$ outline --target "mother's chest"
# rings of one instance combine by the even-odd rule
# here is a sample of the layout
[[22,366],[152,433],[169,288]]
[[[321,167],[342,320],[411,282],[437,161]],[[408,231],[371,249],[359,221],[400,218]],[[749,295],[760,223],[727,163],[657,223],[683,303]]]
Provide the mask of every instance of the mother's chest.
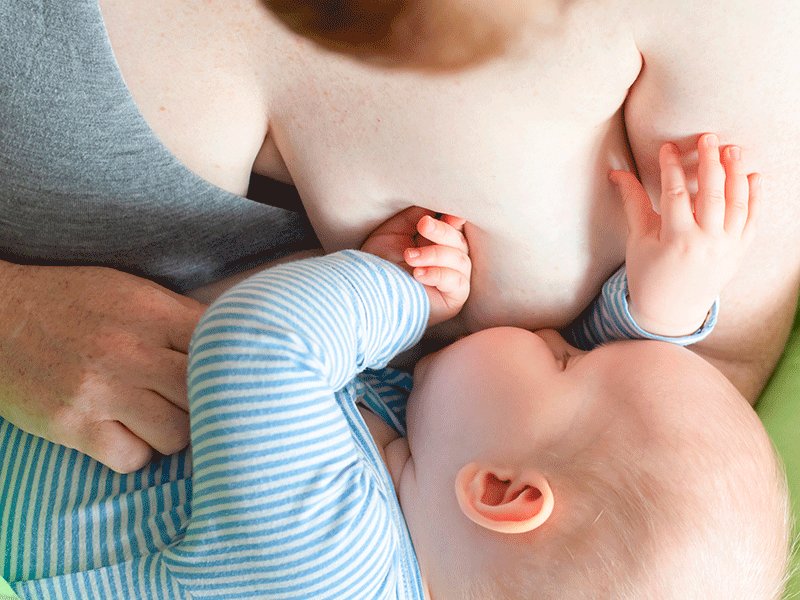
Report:
[[286,69],[288,83],[277,96],[271,119],[272,138],[324,244],[331,248],[352,245],[387,217],[412,203],[440,211],[455,213],[491,228],[505,219],[496,215],[512,208],[521,216],[536,216],[583,227],[589,217],[585,207],[597,204],[597,193],[606,194],[605,172],[608,166],[623,167],[631,165],[620,107],[640,65],[638,55],[621,43],[613,60],[586,60],[587,53],[567,53],[551,61],[509,61],[458,74],[442,75],[397,72],[383,73],[337,59],[302,53],[289,57]]

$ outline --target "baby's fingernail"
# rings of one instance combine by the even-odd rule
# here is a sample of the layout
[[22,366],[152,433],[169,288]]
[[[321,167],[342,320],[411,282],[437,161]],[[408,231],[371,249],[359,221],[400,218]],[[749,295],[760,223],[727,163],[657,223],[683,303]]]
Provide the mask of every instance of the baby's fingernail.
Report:
[[409,258],[416,258],[420,256],[420,251],[414,248],[411,248],[407,250],[407,254]]
[[420,277],[424,277],[428,269],[421,267],[418,268],[414,269],[414,276],[418,278]]
[[729,149],[729,156],[734,160],[740,160],[741,156],[741,151],[739,147],[735,146],[731,146]]
[[717,148],[719,144],[718,138],[714,133],[706,135],[704,140],[707,147],[710,148]]

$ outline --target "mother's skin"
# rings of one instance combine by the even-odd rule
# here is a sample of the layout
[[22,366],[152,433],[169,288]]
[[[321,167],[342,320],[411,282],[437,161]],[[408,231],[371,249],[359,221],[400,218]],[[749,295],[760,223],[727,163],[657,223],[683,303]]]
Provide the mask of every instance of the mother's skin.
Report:
[[750,400],[755,400],[776,362],[788,333],[800,279],[800,180],[795,164],[800,154],[800,79],[794,57],[800,54],[800,5],[789,0],[771,2],[767,11],[746,0],[697,2],[640,3],[632,0],[470,3],[511,12],[515,39],[506,55],[476,68],[443,74],[382,70],[330,54],[282,29],[260,0],[229,0],[225,2],[100,0],[120,67],[147,122],[176,156],[205,179],[233,192],[244,194],[250,170],[296,185],[325,250],[358,246],[373,227],[411,203],[466,217],[474,262],[473,289],[462,323],[469,330],[500,324],[534,328],[563,326],[575,317],[624,258],[625,227],[619,199],[605,176],[610,168],[636,168],[652,198],[658,198],[657,148],[666,140],[675,140],[690,153],[700,132],[717,131],[723,144],[734,141],[742,146],[747,169],[765,175],[765,196],[759,234],[743,267],[724,295],[718,331],[695,349],[722,370]]

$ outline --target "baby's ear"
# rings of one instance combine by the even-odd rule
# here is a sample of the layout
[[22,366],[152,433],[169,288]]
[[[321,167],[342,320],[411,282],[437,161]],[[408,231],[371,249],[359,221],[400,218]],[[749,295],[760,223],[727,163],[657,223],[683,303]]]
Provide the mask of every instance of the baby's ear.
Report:
[[499,469],[471,463],[461,468],[456,476],[455,491],[459,505],[464,515],[477,524],[485,528],[502,533],[524,533],[534,530],[548,519],[553,509],[554,501],[552,491],[547,478],[540,472],[529,469],[523,470]]

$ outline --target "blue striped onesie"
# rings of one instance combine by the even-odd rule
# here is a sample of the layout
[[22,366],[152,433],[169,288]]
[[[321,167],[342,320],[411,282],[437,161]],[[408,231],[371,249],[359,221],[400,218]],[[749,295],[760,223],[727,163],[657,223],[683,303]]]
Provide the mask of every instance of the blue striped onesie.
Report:
[[[117,474],[79,453],[28,434],[0,418],[0,571],[21,598],[180,599],[295,599],[422,598],[421,573],[391,480],[355,403],[362,403],[402,435],[410,375],[384,366],[395,355],[421,338],[429,312],[424,289],[394,265],[362,252],[347,251],[272,268],[229,290],[206,312],[193,337],[189,369],[192,451],[165,457],[133,475]],[[573,338],[592,332],[591,343],[629,336],[634,324],[627,313],[623,270],[610,279],[587,319],[616,319],[616,325],[591,323]],[[705,337],[713,326],[716,309],[701,330],[676,342],[689,343]]]

